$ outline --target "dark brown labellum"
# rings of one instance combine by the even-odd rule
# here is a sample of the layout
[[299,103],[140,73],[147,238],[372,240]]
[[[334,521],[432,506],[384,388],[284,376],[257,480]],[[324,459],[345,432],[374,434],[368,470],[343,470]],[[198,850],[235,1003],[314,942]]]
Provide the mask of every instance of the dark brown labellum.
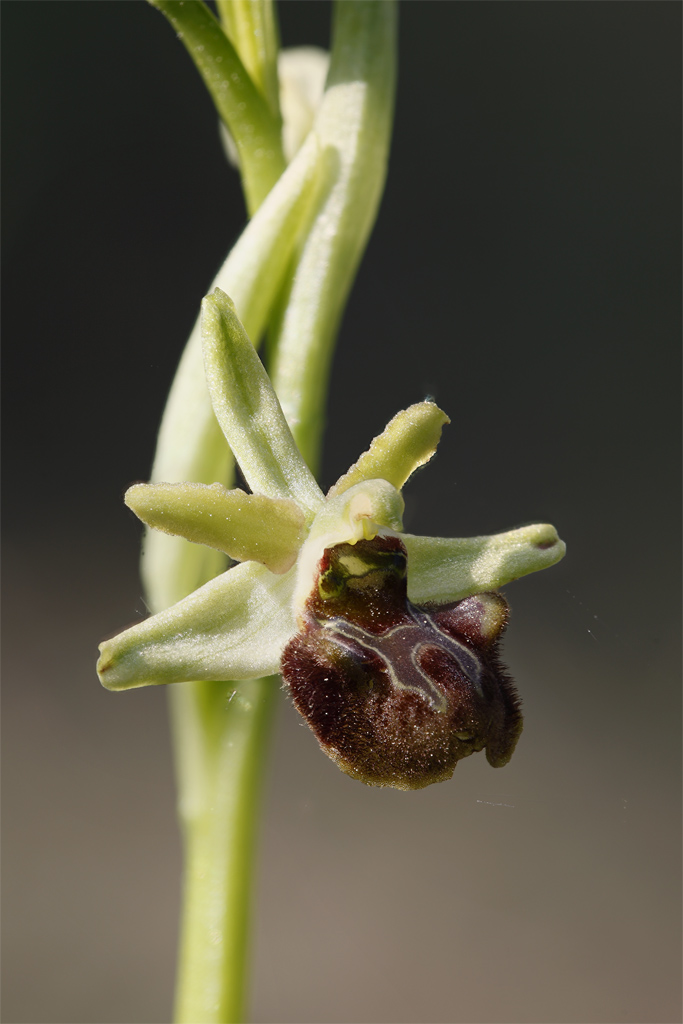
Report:
[[368,784],[414,790],[451,777],[458,760],[485,748],[488,761],[497,767],[508,763],[522,729],[520,703],[513,684],[498,662],[497,645],[507,620],[507,605],[501,594],[482,593],[452,604],[418,607],[407,600],[407,553],[398,536],[371,539],[327,548],[319,564],[316,584],[306,603],[303,626],[285,648],[281,668],[295,705],[315,733],[322,748],[344,772]]

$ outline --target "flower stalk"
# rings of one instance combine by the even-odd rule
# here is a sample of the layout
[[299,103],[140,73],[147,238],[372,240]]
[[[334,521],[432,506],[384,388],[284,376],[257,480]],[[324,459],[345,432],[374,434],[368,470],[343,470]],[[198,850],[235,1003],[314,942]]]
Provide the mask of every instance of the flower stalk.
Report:
[[[270,0],[218,0],[219,22],[200,0],[151,0],[177,29],[207,84],[237,153],[251,220],[215,280],[185,350],[163,419],[151,483],[131,486],[125,501],[148,527],[142,571],[154,615],[101,645],[99,678],[111,690],[172,683],[171,706],[186,864],[176,1021],[195,1022],[243,1021],[251,891],[263,762],[279,674],[323,751],[347,774],[369,785],[416,789],[450,778],[459,760],[483,749],[494,768],[509,762],[523,726],[516,688],[498,660],[498,643],[509,611],[498,587],[562,559],[565,549],[552,525],[535,525],[488,537],[431,539],[404,533],[402,488],[413,472],[432,458],[449,417],[428,400],[402,410],[325,496],[316,481],[330,362],[338,323],[377,210],[386,171],[395,84],[396,10],[392,0],[341,0],[335,7],[332,50],[327,82],[308,136],[300,146],[302,113],[282,150],[280,111],[297,107],[277,99],[277,30]],[[298,72],[309,77],[303,110],[320,87],[320,59],[308,53]],[[250,490],[230,488],[235,459]],[[267,329],[269,334],[266,367],[254,349]]]
[[[218,22],[201,0],[150,0],[168,18],[193,59],[236,146],[250,222],[213,283],[231,296],[249,337],[257,345],[270,323],[270,363],[278,362],[278,393],[299,444],[304,442],[312,462],[320,446],[327,373],[318,374],[320,364],[327,366],[342,309],[376,212],[384,181],[393,107],[396,14],[394,2],[354,0],[338,4],[334,16],[331,75],[311,134],[287,167],[283,156],[277,84],[277,29],[271,0],[221,0]],[[268,677],[234,683],[205,680],[171,687],[171,713],[185,854],[185,875],[176,1015],[177,1022],[223,1022],[244,1020],[251,891],[263,763],[279,681]],[[231,486],[233,460],[212,408],[203,365],[201,329],[198,321],[182,358],[162,422],[152,480],[167,483],[186,481]],[[150,529],[144,542],[143,573],[151,609],[158,613],[221,573],[228,563],[222,551]],[[325,248],[319,241],[326,231],[340,236]],[[292,336],[298,330],[306,340],[305,352]],[[321,285],[323,299],[315,299],[316,286]],[[296,366],[286,365],[298,351]]]

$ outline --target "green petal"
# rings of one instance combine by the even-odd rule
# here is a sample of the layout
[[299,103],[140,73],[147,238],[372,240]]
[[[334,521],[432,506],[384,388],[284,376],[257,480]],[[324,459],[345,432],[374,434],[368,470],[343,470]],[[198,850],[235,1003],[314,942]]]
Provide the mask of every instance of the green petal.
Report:
[[408,596],[415,604],[446,603],[456,601],[473,594],[494,590],[527,574],[549,567],[563,558],[566,548],[553,526],[541,523],[496,535],[459,539],[420,537],[407,534],[401,535],[408,553]]
[[439,442],[443,425],[451,421],[433,402],[421,402],[413,405],[394,416],[382,433],[373,439],[369,448],[348,471],[337,482],[331,489],[328,496],[336,496],[363,480],[380,478],[389,481],[396,489],[401,489],[409,477],[417,468],[430,460]]
[[176,604],[100,645],[101,656],[97,667],[102,685],[113,690],[197,680],[229,680],[263,677],[277,672],[283,648],[295,631],[291,602],[295,571],[276,577],[262,566],[247,562],[232,568]]
[[233,303],[225,293],[217,288],[213,294],[205,297],[202,308],[202,326],[207,384],[216,416],[245,477],[253,491],[275,498],[289,498],[295,500],[312,518],[323,502],[323,495],[297,447],[267,374],[236,313]]
[[284,499],[272,499],[260,494],[247,494],[240,489],[228,490],[220,484],[180,483],[174,484],[136,484],[126,492],[125,502],[145,524],[168,534],[183,537],[189,541],[218,549],[237,561],[253,560],[261,563],[274,573],[283,573],[292,567],[305,536],[305,520],[302,512],[294,502]]

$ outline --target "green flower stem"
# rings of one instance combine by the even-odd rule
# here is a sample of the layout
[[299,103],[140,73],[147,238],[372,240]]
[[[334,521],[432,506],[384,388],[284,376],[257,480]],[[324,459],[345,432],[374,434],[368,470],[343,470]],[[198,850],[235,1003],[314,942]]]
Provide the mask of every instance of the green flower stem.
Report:
[[[184,909],[175,1018],[178,1024],[221,1024],[244,1021],[252,879],[263,772],[263,758],[278,690],[277,676],[235,684],[208,682],[176,687],[178,694],[171,704],[174,732],[181,742],[178,772],[196,781],[192,788],[185,787],[185,806],[180,809],[186,823]],[[187,733],[201,740],[202,750],[191,751],[186,743]],[[197,761],[204,771],[197,774]]]
[[210,93],[221,118],[229,129],[237,147],[246,202],[250,214],[255,211],[283,172],[285,165],[281,136],[281,121],[277,107],[274,111],[255,84],[241,60],[235,47],[203,0],[148,0],[166,16],[190,54]]
[[[260,218],[310,148],[307,142],[246,230],[216,283],[229,293],[254,342],[264,322],[261,309],[252,321],[249,313],[264,285],[276,290],[267,265],[270,249],[277,250],[277,271],[298,241],[302,220],[308,219],[307,233],[294,258],[291,277],[280,312],[273,351],[279,398],[298,442],[315,470],[321,442],[329,362],[337,326],[377,209],[384,179],[393,105],[395,48],[395,6],[391,0],[344,0],[336,5],[330,83],[313,130],[322,144],[320,193],[302,187],[296,195],[312,194],[316,212],[286,206],[274,238]],[[189,1024],[222,1024],[244,1020],[249,921],[259,802],[268,731],[278,690],[276,677],[233,684],[197,681],[172,687],[171,708],[186,866],[175,1020]],[[285,168],[279,141],[279,122],[246,71],[233,45],[205,5],[195,0],[152,0],[172,22],[193,57],[237,143],[248,206],[253,212]],[[153,479],[228,483],[229,465],[213,422],[206,418],[206,386],[200,374],[198,335],[195,330],[179,368],[162,426]],[[159,611],[220,571],[222,554],[161,534],[148,537],[143,571],[152,608]],[[243,258],[235,255],[254,226],[263,228],[262,244]],[[225,84],[227,67],[235,68],[236,88]],[[234,109],[246,102],[245,124],[240,124]],[[249,66],[245,51],[236,33],[235,44]]]
[[[174,743],[180,815],[184,838],[186,878],[182,917],[176,1020],[198,1023],[242,1020],[245,985],[244,958],[235,957],[235,948],[246,949],[251,860],[254,855],[254,833],[259,797],[259,769],[264,759],[256,754],[266,748],[266,732],[278,692],[272,679],[247,684],[252,696],[249,708],[236,715],[222,683],[196,682],[173,686],[169,696]],[[231,293],[254,341],[259,338],[314,191],[319,146],[313,137],[301,150],[240,237],[214,282]],[[188,480],[230,483],[233,462],[211,408],[203,368],[199,321],[186,346],[162,421],[153,473],[155,481]],[[225,568],[226,558],[220,552],[154,531],[148,531],[143,559],[143,575],[151,609],[156,612],[179,600]],[[214,862],[213,891],[217,904],[234,905],[235,889],[230,880],[241,876],[238,902],[223,931],[216,933],[205,899],[198,898],[197,887],[207,861]],[[212,817],[232,838],[232,858],[208,825]],[[208,1011],[204,990],[221,993]],[[242,771],[225,763],[230,751],[239,765],[248,760]],[[224,790],[225,779],[233,780],[235,792],[232,796]],[[215,938],[218,933],[222,957],[217,962]],[[209,964],[214,981],[208,979]]]

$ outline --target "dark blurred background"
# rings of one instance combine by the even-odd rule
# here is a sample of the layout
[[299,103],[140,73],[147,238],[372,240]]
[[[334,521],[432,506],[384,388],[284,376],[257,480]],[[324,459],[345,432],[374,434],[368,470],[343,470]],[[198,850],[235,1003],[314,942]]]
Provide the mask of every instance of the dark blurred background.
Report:
[[[481,756],[460,763],[451,782],[410,794],[366,788],[338,772],[282,699],[268,770],[254,934],[253,1019],[257,1022],[671,1022],[680,1020],[679,375],[680,5],[671,3],[413,3],[403,3],[396,124],[386,195],[342,327],[331,391],[322,483],[332,483],[398,409],[431,393],[452,417],[437,458],[407,489],[409,530],[441,536],[493,532],[535,520],[555,522],[570,551],[562,565],[507,588],[513,611],[505,655],[525,700],[525,733],[509,767],[493,771]],[[94,670],[97,641],[145,613],[137,571],[140,529],[120,499],[128,483],[148,477],[163,401],[202,296],[245,220],[238,180],[223,159],[213,107],[186,53],[163,18],[143,2],[50,2],[3,3],[4,263],[4,1021],[11,1022],[168,1022],[171,1012],[181,862],[164,691],[112,695],[100,689]],[[328,44],[329,4],[287,0],[279,7],[284,44]]]

